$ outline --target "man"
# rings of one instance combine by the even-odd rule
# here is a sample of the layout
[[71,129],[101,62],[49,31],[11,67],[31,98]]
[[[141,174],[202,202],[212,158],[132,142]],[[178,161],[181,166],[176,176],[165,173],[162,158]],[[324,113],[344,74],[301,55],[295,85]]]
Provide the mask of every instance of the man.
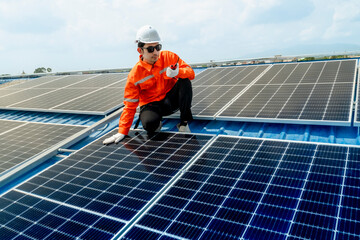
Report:
[[155,132],[160,131],[162,125],[161,121],[163,116],[169,115],[180,109],[180,122],[177,126],[180,132],[190,132],[188,122],[192,120],[191,106],[192,96],[192,88],[190,80],[193,80],[195,76],[194,70],[174,53],[169,51],[161,51],[162,46],[160,43],[160,38],[158,33],[152,26],[146,25],[139,29],[136,36],[136,42],[139,44],[137,50],[140,54],[138,63],[133,67],[128,76],[127,82],[125,87],[124,100],[125,107],[120,117],[118,133],[104,140],[103,144],[117,143],[123,139],[128,133],[133,122],[134,116],[136,112],[136,108],[140,105],[140,119],[145,130],[149,132]]

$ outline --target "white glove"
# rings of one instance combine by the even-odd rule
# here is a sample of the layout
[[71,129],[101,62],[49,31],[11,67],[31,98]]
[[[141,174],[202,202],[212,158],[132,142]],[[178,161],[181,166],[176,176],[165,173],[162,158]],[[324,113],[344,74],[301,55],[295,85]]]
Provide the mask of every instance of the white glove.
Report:
[[174,65],[177,67],[173,70],[171,67],[168,67],[166,71],[166,75],[171,78],[172,78],[176,77],[179,73],[179,64]]
[[105,139],[103,142],[103,144],[107,145],[108,144],[112,143],[116,143],[116,144],[125,138],[125,135],[120,133],[118,133],[110,137]]

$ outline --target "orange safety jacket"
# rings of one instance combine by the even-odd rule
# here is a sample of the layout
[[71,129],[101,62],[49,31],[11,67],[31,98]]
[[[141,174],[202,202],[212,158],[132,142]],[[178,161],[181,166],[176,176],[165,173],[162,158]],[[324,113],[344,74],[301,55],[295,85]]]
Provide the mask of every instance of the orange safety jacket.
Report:
[[[147,63],[142,60],[142,56],[140,55],[138,63],[133,67],[128,76],[124,94],[124,102],[125,106],[119,121],[119,128],[118,132],[127,135],[132,124],[138,105],[142,106],[151,102],[160,101],[165,98],[166,94],[170,91],[177,81],[177,78],[188,78],[192,81],[195,77],[195,74],[192,68],[181,59],[175,53],[168,51],[161,51],[158,59],[155,64],[152,65]],[[167,77],[166,72],[167,68],[177,63],[177,60],[179,65],[179,73],[176,78],[171,78]]]

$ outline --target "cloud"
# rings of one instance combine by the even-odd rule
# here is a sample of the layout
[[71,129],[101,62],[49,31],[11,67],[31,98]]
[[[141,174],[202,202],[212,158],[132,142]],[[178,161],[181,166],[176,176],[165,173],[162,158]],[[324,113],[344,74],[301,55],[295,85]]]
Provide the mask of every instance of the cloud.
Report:
[[356,29],[360,29],[360,17],[359,19],[360,11],[360,1],[345,1],[343,2],[331,2],[332,10],[333,8],[332,21],[327,28],[324,34],[324,39],[331,41],[343,39],[346,41],[346,39],[354,38],[358,38],[358,34]]
[[247,1],[246,11],[247,9],[247,24],[251,25],[266,24],[282,24],[290,22],[298,21],[303,19],[310,15],[314,8],[312,1],[308,0],[297,1],[291,0],[286,1],[280,0],[271,0],[269,1],[259,0],[249,2]]
[[62,20],[53,15],[54,11],[49,4],[45,1],[35,1],[15,0],[13,1],[2,1],[0,4],[0,29],[7,32],[15,34],[24,34],[28,33],[35,34],[45,34],[53,32],[59,29],[62,25]]
[[335,44],[345,49],[356,47],[359,38],[360,8],[358,0],[306,0],[302,1],[290,0],[209,0],[205,2],[201,0],[168,1],[164,0],[54,0],[50,1],[40,0],[13,0],[11,1],[0,1],[0,73],[18,73],[22,71],[29,72],[42,65],[52,68],[56,71],[126,67],[132,67],[138,59],[134,40],[137,29],[146,24],[150,24],[157,28],[163,41],[164,49],[171,50],[177,53],[189,63],[250,57],[265,56],[269,54],[308,53],[309,46],[315,46],[314,51],[322,45],[331,52],[335,48]]

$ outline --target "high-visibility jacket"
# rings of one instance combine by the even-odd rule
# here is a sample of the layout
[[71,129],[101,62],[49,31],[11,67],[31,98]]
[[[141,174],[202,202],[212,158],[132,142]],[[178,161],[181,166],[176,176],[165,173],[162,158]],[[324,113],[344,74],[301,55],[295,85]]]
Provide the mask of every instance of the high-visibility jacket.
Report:
[[[170,91],[177,81],[177,78],[188,78],[192,81],[195,77],[195,74],[192,68],[181,59],[175,53],[168,51],[161,51],[158,59],[155,64],[151,65],[142,60],[142,56],[140,55],[138,63],[133,67],[128,76],[124,94],[124,102],[125,106],[120,118],[118,132],[127,135],[132,124],[137,107],[145,105],[151,102],[159,101],[165,98],[166,94]],[[166,71],[168,67],[177,63],[177,60],[179,65],[179,73],[176,78],[170,78],[166,76]]]

